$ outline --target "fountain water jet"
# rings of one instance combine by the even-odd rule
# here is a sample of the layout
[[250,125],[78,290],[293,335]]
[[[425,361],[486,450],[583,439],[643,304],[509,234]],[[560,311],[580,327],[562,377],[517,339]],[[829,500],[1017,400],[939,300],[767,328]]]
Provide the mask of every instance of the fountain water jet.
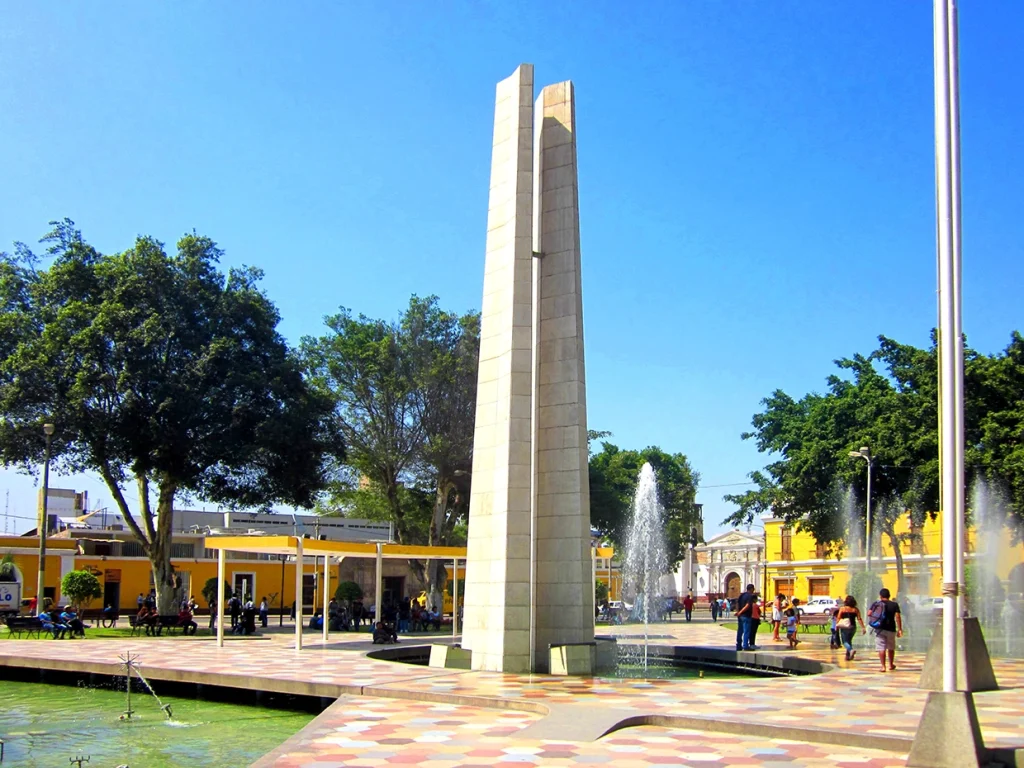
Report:
[[131,707],[131,682],[133,671],[137,678],[156,701],[160,709],[166,716],[168,720],[172,719],[171,705],[163,703],[141,672],[137,662],[138,656],[134,656],[130,652],[118,658],[122,660],[121,668],[125,671],[126,685],[126,708],[120,719],[130,720],[134,712]]
[[657,603],[661,576],[668,570],[666,548],[664,538],[664,510],[659,501],[655,472],[649,462],[642,467],[634,497],[630,527],[625,549],[624,573],[626,584],[635,597],[634,617],[644,623],[643,668],[646,672],[648,664],[649,619],[660,617]]

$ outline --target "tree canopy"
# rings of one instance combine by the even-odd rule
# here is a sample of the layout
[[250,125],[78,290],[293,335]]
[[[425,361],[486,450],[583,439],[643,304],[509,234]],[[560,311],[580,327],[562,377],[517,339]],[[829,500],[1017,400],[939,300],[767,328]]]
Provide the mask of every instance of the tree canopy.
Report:
[[[872,497],[878,529],[887,535],[900,557],[895,521],[903,515],[920,516],[938,511],[939,493],[937,344],[921,349],[880,336],[878,349],[867,356],[857,355],[835,361],[842,374],[829,376],[825,394],[809,393],[798,400],[778,389],[763,401],[764,410],[753,417],[753,430],[742,437],[755,440],[759,451],[773,457],[764,470],[750,473],[755,489],[724,497],[738,507],[726,521],[739,525],[749,524],[754,516],[770,512],[811,532],[820,543],[839,544],[847,534],[844,517],[838,513],[838,487],[851,486],[863,506],[867,486],[864,462],[848,455],[862,446],[870,447],[872,459]],[[1009,486],[1011,522],[1019,529],[1024,500],[1024,342],[1016,331],[1004,353],[986,356],[968,349],[965,354],[965,461],[967,474],[981,475]]]
[[669,566],[674,568],[685,556],[686,547],[691,540],[691,531],[700,523],[699,508],[695,501],[699,474],[692,469],[686,456],[680,453],[669,454],[654,445],[639,451],[622,449],[608,442],[601,442],[601,452],[591,454],[589,465],[591,524],[620,549],[626,543],[633,499],[641,468],[649,461],[656,472],[659,500],[665,510],[666,527],[665,534]]
[[[42,423],[54,422],[53,452],[57,466],[71,472],[94,470],[104,479],[126,523],[152,561],[160,611],[168,612],[174,603],[170,542],[173,502],[177,495],[194,495],[229,506],[258,507],[277,501],[300,507],[312,506],[320,489],[326,459],[343,455],[342,443],[331,422],[331,401],[306,385],[299,362],[277,331],[278,310],[258,287],[261,273],[255,268],[231,269],[225,277],[217,268],[222,253],[211,239],[192,233],[181,238],[172,256],[152,237],[139,237],[128,251],[106,256],[87,243],[71,221],[63,220],[46,236],[48,268],[24,244],[0,258],[0,404],[6,417],[0,425],[0,458],[5,466],[31,467],[39,462],[44,446]],[[137,485],[138,509],[133,513],[123,489],[130,480]]]
[[[347,308],[326,319],[329,332],[320,338],[305,337],[301,347],[309,375],[320,391],[331,399],[349,450],[348,463],[334,472],[320,511],[392,521],[399,543],[443,545],[464,543],[465,523],[468,512],[479,349],[479,313],[460,315],[440,309],[437,297],[413,298],[396,322],[354,315]],[[426,575],[432,590],[441,591],[446,577],[443,564],[438,560]]]

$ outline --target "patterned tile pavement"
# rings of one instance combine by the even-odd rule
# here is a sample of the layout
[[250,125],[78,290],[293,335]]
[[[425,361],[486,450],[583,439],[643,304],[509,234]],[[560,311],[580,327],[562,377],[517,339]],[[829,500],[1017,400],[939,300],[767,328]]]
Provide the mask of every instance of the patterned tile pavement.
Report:
[[[880,674],[868,650],[850,664],[828,649],[827,638],[811,638],[794,653],[834,663],[838,668],[824,675],[798,678],[660,681],[579,679],[446,671],[373,660],[364,655],[371,648],[366,635],[335,634],[327,646],[310,637],[302,653],[294,651],[290,634],[270,634],[260,638],[232,639],[219,649],[212,640],[173,638],[98,639],[75,642],[72,665],[92,672],[112,668],[127,649],[140,654],[144,671],[153,678],[188,679],[202,676],[213,682],[249,688],[314,684],[315,694],[343,697],[300,733],[258,763],[262,766],[372,766],[402,764],[435,767],[521,762],[539,765],[581,765],[614,762],[616,766],[662,765],[815,766],[834,765],[903,766],[905,755],[868,749],[873,736],[913,737],[926,694],[915,687],[923,659],[920,654],[898,653],[896,673]],[[853,734],[856,747],[691,730],[693,720],[680,727],[646,725],[624,729],[593,742],[575,742],[528,739],[518,733],[539,720],[541,707],[584,718],[590,713],[697,718],[740,725],[809,728]],[[987,746],[1024,746],[1024,661],[994,661],[1001,690],[974,696]],[[0,664],[43,667],[69,663],[68,641],[5,640],[0,643]],[[733,637],[727,630],[706,622],[676,621],[658,626],[658,643],[729,648]],[[769,638],[762,638],[762,648],[781,653]],[[637,630],[626,626],[613,630],[626,638]]]

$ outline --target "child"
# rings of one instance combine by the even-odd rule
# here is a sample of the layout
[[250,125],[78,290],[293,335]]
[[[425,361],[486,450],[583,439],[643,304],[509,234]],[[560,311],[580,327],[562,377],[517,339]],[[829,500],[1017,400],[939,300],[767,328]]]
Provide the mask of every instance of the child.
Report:
[[800,642],[797,638],[798,620],[796,609],[790,606],[785,612],[787,629],[786,632],[790,648],[795,649]]

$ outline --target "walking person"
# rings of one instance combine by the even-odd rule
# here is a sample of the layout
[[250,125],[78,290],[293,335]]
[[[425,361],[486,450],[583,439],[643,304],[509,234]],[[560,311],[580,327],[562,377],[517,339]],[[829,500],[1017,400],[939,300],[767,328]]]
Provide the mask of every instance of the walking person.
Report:
[[229,600],[229,607],[232,630],[235,630],[238,626],[240,620],[242,605],[241,599],[238,597],[237,593],[234,593]]
[[259,608],[259,615],[262,627],[266,628],[268,626],[269,608],[265,595],[261,600]]
[[782,593],[778,593],[772,604],[772,608],[771,619],[773,627],[773,641],[777,642],[781,642],[780,631],[783,619],[783,614],[785,598]]
[[846,650],[846,661],[854,660],[856,652],[852,646],[852,640],[856,633],[856,622],[860,623],[862,632],[866,632],[866,628],[855,598],[851,596],[847,596],[838,611],[836,619],[836,625],[842,645]]
[[894,659],[896,647],[896,639],[903,636],[900,606],[894,601],[890,599],[892,593],[886,588],[882,588],[879,593],[879,600],[871,605],[868,615],[868,624],[875,632],[876,636],[875,645],[881,665],[881,672],[886,672],[886,659],[888,659],[888,671],[895,671]]
[[750,624],[750,633],[748,650],[757,650],[756,641],[756,637],[761,621],[762,613],[760,595],[756,590],[750,605],[750,611],[751,615]]
[[712,620],[717,623],[719,614],[719,603],[717,599],[710,599],[710,609]]
[[690,622],[692,618],[692,614],[694,605],[694,601],[692,595],[688,593],[683,601],[683,605],[686,621]]
[[755,599],[755,588],[753,584],[748,584],[745,592],[740,595],[737,599],[737,608],[735,614],[738,622],[736,640],[736,650],[750,650],[751,610],[751,604]]

